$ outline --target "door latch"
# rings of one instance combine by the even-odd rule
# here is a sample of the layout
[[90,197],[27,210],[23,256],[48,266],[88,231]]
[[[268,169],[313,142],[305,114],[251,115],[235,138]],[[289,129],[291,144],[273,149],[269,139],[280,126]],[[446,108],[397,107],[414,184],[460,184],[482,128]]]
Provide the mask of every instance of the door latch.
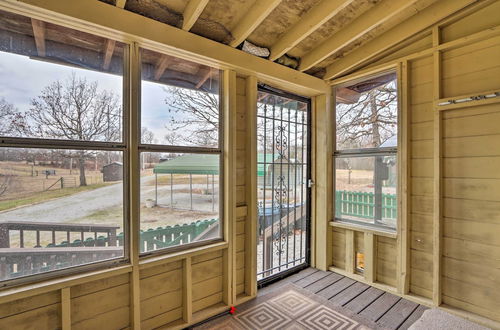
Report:
[[315,183],[312,179],[308,179],[307,183],[307,187],[310,188],[315,185]]

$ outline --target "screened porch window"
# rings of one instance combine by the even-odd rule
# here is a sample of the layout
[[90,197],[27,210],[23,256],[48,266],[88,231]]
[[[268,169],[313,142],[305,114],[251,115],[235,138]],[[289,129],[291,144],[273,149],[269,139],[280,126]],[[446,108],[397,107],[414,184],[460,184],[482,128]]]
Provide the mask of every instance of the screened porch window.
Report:
[[144,254],[162,250],[196,245],[218,240],[222,238],[221,206],[222,148],[221,120],[220,111],[220,70],[149,50],[141,49],[142,74],[141,93],[141,108],[140,183],[140,252]]
[[398,124],[398,103],[397,80],[395,71],[360,80],[336,87],[336,127],[335,176],[335,221],[342,221],[364,226],[395,230],[397,221],[397,176]]

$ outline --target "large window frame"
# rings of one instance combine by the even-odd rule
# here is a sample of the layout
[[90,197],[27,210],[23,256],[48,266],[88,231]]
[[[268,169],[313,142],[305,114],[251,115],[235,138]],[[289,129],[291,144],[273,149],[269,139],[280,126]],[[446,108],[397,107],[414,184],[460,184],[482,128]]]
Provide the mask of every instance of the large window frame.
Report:
[[[220,81],[219,86],[219,118],[218,141],[217,147],[186,146],[178,145],[156,144],[146,144],[142,142],[140,137],[142,112],[141,105],[138,106],[138,122],[136,127],[138,134],[137,138],[139,142],[137,154],[139,158],[142,152],[148,152],[177,153],[196,154],[214,154],[219,156],[219,237],[170,247],[149,251],[142,252],[138,251],[140,258],[151,256],[164,255],[175,252],[187,250],[194,248],[224,241],[223,235],[225,222],[224,219],[224,202],[225,198],[224,183],[224,135],[223,86],[224,86],[222,70],[219,70]],[[138,64],[138,76],[141,81],[138,85],[138,96],[142,98],[142,75],[141,68],[142,66],[141,49],[157,52],[163,55],[175,56],[155,49],[138,45],[138,52],[135,60]],[[140,228],[141,219],[139,211],[138,223]],[[138,245],[137,249],[141,249]]]
[[[162,46],[146,40],[136,41],[125,36],[118,36],[108,31],[99,32],[93,29],[87,29],[56,19],[49,18],[44,21],[116,41],[123,44],[122,109],[122,140],[117,142],[66,140],[26,137],[16,137],[0,136],[0,148],[60,149],[81,150],[118,151],[123,154],[123,256],[108,260],[98,261],[66,268],[28,275],[22,277],[0,281],[0,290],[13,287],[50,280],[63,280],[69,276],[118,268],[122,266],[130,266],[149,262],[150,257],[168,259],[172,254],[189,253],[195,248],[206,247],[227,242],[226,231],[225,202],[226,192],[224,188],[227,168],[225,166],[225,124],[224,70],[215,67],[220,73],[219,96],[219,121],[218,148],[145,144],[140,141],[141,119],[141,60],[139,48],[143,48],[171,56],[178,56],[182,55],[167,46]],[[138,163],[141,152],[162,152],[214,154],[219,155],[220,162],[219,191],[219,211],[220,237],[142,253],[136,241],[140,230],[140,216],[138,210],[138,196],[140,196],[139,173],[133,172]],[[18,11],[0,6],[2,10],[30,18],[38,18],[37,14],[30,11]],[[206,65],[210,65],[209,61],[191,56],[187,56],[187,60]]]
[[[124,236],[123,243],[123,255],[112,259],[97,261],[55,270],[48,271],[6,280],[0,282],[0,289],[30,283],[66,276],[79,274],[85,272],[117,267],[126,265],[130,263],[130,252],[131,248],[130,239],[130,191],[128,187],[130,186],[130,178],[129,174],[130,170],[130,133],[129,129],[130,125],[130,74],[129,65],[131,61],[131,48],[129,43],[123,42],[123,63],[122,88],[123,92],[122,97],[122,121],[121,125],[122,135],[121,141],[113,142],[71,140],[25,137],[20,137],[0,136],[0,148],[18,148],[51,150],[52,149],[79,150],[114,151],[122,152],[123,166],[123,232]],[[68,27],[76,31],[86,32],[72,27]],[[95,34],[91,32],[87,32],[104,38],[108,37]],[[26,17],[31,17],[23,13],[22,15]]]
[[[362,231],[378,232],[382,233],[397,234],[400,229],[401,210],[400,203],[402,195],[401,190],[401,151],[400,151],[402,139],[401,125],[402,119],[401,94],[401,79],[400,68],[397,66],[391,66],[374,72],[365,74],[361,76],[344,79],[339,83],[332,85],[334,100],[333,120],[335,127],[335,136],[337,129],[337,104],[335,91],[339,88],[352,85],[361,82],[388,74],[394,73],[396,77],[396,93],[397,97],[396,101],[397,109],[397,147],[391,147],[361,148],[343,149],[339,150],[336,137],[333,144],[334,149],[332,165],[333,169],[332,182],[333,180],[333,203],[334,207],[333,218],[333,226],[337,225]],[[337,160],[345,158],[352,158],[373,157],[375,162],[378,157],[394,157],[397,163],[396,170],[396,203],[397,207],[395,228],[375,224],[365,223],[358,221],[340,218],[336,216],[337,210],[335,209],[337,204],[336,195],[337,186],[336,181]]]

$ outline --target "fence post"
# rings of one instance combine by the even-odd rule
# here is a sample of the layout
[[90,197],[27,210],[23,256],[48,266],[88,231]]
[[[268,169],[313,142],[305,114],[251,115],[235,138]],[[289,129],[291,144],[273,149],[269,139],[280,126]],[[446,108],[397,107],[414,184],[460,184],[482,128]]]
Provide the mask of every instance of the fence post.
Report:
[[341,195],[342,191],[336,191],[335,194],[335,216],[336,218],[340,218],[341,216],[342,208],[341,210],[342,204]]
[[8,225],[6,224],[1,224],[0,222],[0,248],[9,248],[10,246],[10,242]]
[[62,177],[61,176],[60,181],[61,189],[65,188],[64,187],[64,178]]

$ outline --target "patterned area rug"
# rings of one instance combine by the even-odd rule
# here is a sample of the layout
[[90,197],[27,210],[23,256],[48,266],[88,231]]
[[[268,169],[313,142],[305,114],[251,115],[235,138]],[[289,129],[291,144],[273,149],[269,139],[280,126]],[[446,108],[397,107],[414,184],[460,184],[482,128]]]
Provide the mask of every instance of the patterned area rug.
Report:
[[355,314],[346,309],[334,305],[327,300],[292,284],[287,284],[275,290],[237,307],[235,314],[223,316],[194,328],[198,329],[229,329],[233,330],[246,329],[264,330],[277,329],[297,330],[310,329],[340,329],[344,330],[357,329],[361,330],[370,329],[382,329],[378,325]]

